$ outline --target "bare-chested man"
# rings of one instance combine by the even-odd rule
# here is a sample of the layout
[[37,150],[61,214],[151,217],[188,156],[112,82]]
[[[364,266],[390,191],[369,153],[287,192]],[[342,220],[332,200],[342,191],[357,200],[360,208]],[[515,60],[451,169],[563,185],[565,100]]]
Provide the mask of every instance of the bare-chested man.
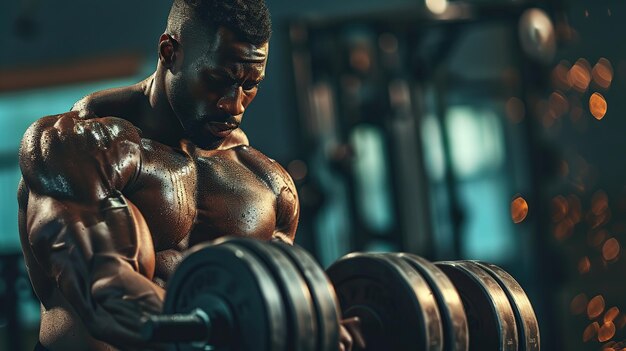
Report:
[[[254,98],[265,73],[270,33],[269,15],[263,0],[175,0],[168,19],[167,29],[158,42],[158,62],[155,74],[132,86],[93,93],[77,102],[71,112],[42,118],[27,130],[20,149],[20,162],[23,178],[18,191],[21,243],[32,284],[42,304],[39,348],[54,350],[101,350],[145,347],[138,336],[141,316],[160,311],[164,294],[164,284],[180,260],[181,252],[194,244],[225,235],[235,235],[268,240],[274,238],[293,243],[299,215],[298,197],[292,180],[281,166],[250,146],[244,132],[239,128],[245,110]],[[342,327],[344,339],[341,348],[351,346],[350,338]]]

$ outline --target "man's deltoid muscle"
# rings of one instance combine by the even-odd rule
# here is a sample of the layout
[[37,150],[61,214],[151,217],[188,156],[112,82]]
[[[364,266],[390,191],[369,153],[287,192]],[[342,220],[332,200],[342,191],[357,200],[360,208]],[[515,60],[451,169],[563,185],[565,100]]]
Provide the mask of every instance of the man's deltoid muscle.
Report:
[[41,118],[26,131],[20,150],[20,165],[23,176],[18,192],[20,236],[25,259],[34,288],[42,304],[40,340],[43,347],[54,350],[102,350],[114,347],[125,349],[144,346],[139,337],[140,317],[161,311],[165,282],[180,260],[182,251],[197,243],[226,235],[234,235],[269,240],[275,237],[292,244],[299,216],[298,198],[292,180],[281,166],[250,146],[244,132],[239,128],[246,107],[251,103],[265,74],[271,22],[264,2],[256,0],[235,0],[195,1],[175,0],[164,32],[158,42],[158,63],[153,75],[132,86],[97,92],[77,102],[71,112]]

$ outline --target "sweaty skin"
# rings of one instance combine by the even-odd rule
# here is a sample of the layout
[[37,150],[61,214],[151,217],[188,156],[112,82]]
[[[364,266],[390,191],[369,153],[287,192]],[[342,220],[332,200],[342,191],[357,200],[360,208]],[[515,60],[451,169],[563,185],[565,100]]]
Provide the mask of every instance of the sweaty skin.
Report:
[[280,165],[248,145],[248,139],[239,127],[245,109],[254,97],[259,81],[263,79],[268,46],[240,42],[229,30],[222,28],[216,34],[198,33],[194,39],[206,43],[201,49],[184,40],[163,34],[159,44],[159,62],[155,74],[136,85],[94,93],[79,101],[71,112],[42,118],[27,129],[20,150],[20,165],[23,177],[18,190],[20,238],[29,275],[41,303],[40,343],[52,350],[96,350],[129,349],[156,345],[143,345],[138,335],[141,316],[161,311],[165,283],[178,264],[184,250],[197,243],[226,235],[232,235],[269,240],[273,237],[293,244],[299,213],[298,197],[292,180]]
[[290,178],[280,166],[249,146],[241,145],[223,150],[201,150],[184,141],[178,150],[141,137],[137,129],[127,121],[116,118],[81,119],[76,112],[41,119],[27,131],[21,152],[24,180],[20,187],[20,221],[23,247],[33,286],[42,303],[42,322],[40,341],[52,349],[108,349],[88,336],[87,332],[114,345],[138,345],[138,321],[144,313],[159,313],[163,296],[161,287],[178,264],[183,250],[194,244],[228,234],[268,240],[275,237],[292,243],[299,214],[297,196]]

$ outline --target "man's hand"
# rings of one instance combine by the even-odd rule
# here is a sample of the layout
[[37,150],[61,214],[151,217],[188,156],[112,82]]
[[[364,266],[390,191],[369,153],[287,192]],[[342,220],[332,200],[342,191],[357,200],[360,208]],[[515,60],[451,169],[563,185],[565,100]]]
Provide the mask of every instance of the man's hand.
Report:
[[361,328],[360,321],[358,317],[352,317],[347,319],[343,319],[340,323],[340,340],[339,351],[351,351],[354,344],[360,349],[364,349],[366,345],[365,341],[361,332]]

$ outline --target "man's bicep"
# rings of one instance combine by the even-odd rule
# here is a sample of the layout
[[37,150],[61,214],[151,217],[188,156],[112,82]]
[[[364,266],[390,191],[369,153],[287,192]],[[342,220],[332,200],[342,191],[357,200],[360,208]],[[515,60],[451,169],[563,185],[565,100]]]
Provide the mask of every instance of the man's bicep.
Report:
[[[56,277],[58,267],[78,261],[83,261],[92,269],[97,267],[93,257],[102,256],[117,257],[131,269],[151,278],[154,272],[154,252],[152,240],[147,224],[138,209],[119,192],[95,203],[88,204],[59,200],[47,195],[42,195],[30,191],[26,213],[26,230],[30,246],[38,262],[52,277]],[[66,260],[71,256],[71,261]]]
[[25,227],[29,244],[36,259],[43,270],[53,279],[59,279],[59,270],[63,270],[65,266],[80,265],[88,265],[93,255],[93,237],[91,230],[94,224],[101,221],[93,210],[89,210],[86,206],[66,201],[61,201],[50,196],[38,194],[30,190],[27,207]]
[[85,323],[91,323],[87,318],[94,313],[90,294],[91,276],[90,278],[92,252],[88,232],[79,230],[81,213],[72,210],[72,205],[57,200],[49,196],[40,195],[30,190],[28,195],[27,206],[24,211],[24,228],[29,247],[36,263],[40,267],[37,271],[41,271],[71,304],[79,315],[83,318]]
[[[160,312],[164,291],[150,281],[154,268],[154,252],[149,232],[141,215],[133,204],[126,201],[121,194],[94,205],[87,205],[66,201],[60,201],[49,196],[44,196],[31,192],[28,200],[26,228],[30,244],[35,258],[50,280],[71,305],[93,336],[111,344],[138,342],[138,327],[142,314]],[[132,319],[125,314],[119,310],[132,311]]]
[[[144,220],[134,205],[128,201],[119,193],[96,204],[86,205],[68,201],[61,201],[52,197],[30,191],[26,215],[26,229],[30,246],[37,262],[47,275],[82,315],[90,311],[90,302],[95,291],[100,292],[93,297],[106,298],[105,294],[123,294],[131,288],[125,286],[127,282],[117,282],[115,277],[126,276],[136,276],[132,279],[148,279],[154,274],[154,253],[150,235]],[[102,282],[114,281],[103,294]]]

